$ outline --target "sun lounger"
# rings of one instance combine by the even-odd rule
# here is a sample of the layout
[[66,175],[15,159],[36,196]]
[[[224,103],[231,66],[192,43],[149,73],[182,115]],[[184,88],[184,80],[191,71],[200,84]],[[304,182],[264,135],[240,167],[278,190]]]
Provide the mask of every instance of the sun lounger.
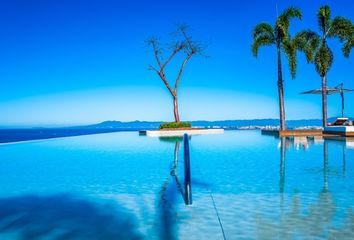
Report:
[[345,124],[348,120],[348,118],[343,117],[339,117],[341,118],[337,118],[332,124],[329,125],[334,126],[344,126]]
[[348,118],[340,117],[342,118],[337,118],[332,124],[324,128],[324,133],[328,134],[332,134],[344,136],[349,136],[353,137],[354,135],[354,130],[353,121],[349,121],[349,119]]

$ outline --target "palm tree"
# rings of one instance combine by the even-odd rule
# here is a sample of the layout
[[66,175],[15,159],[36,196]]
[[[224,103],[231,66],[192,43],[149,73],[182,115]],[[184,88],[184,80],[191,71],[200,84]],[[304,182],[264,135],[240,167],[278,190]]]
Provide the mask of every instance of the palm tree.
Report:
[[319,8],[317,16],[320,34],[310,30],[306,30],[299,33],[295,36],[295,40],[297,43],[298,49],[304,52],[308,62],[313,62],[316,70],[322,79],[322,105],[323,123],[323,127],[327,126],[327,74],[333,62],[333,54],[330,48],[329,48],[327,40],[330,38],[338,38],[343,45],[342,50],[344,56],[349,58],[350,52],[354,45],[354,25],[350,20],[343,17],[336,17],[332,20],[329,6],[323,6]]
[[280,130],[285,130],[285,114],[284,101],[283,80],[282,71],[281,54],[283,50],[287,56],[289,61],[289,65],[292,77],[293,78],[295,77],[296,69],[296,52],[292,46],[292,42],[289,34],[289,30],[290,20],[293,18],[297,18],[301,20],[302,16],[301,12],[298,8],[290,7],[283,12],[277,19],[274,27],[267,23],[261,23],[256,26],[253,31],[253,38],[252,51],[254,56],[257,57],[259,48],[263,46],[268,46],[275,45],[277,50],[278,78],[277,82],[278,88],[279,105],[280,119]]

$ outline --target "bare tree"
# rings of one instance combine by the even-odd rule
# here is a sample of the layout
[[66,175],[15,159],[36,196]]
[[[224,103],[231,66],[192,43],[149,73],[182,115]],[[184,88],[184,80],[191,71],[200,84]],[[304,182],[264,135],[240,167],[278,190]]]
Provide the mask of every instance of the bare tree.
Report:
[[[188,32],[188,26],[182,25],[177,27],[176,36],[176,40],[172,42],[167,49],[169,53],[167,58],[163,58],[162,54],[163,55],[168,53],[162,48],[160,43],[158,39],[154,37],[147,40],[147,44],[152,48],[157,64],[157,68],[150,64],[149,70],[153,70],[158,75],[165,85],[170,93],[173,99],[174,113],[175,122],[180,122],[180,119],[178,109],[178,99],[177,95],[179,83],[182,76],[182,74],[187,63],[194,55],[200,55],[204,56],[203,52],[204,48],[201,44],[197,42],[192,40],[192,36]],[[184,56],[175,80],[174,86],[172,87],[167,79],[165,72],[166,66],[179,54],[183,54]]]

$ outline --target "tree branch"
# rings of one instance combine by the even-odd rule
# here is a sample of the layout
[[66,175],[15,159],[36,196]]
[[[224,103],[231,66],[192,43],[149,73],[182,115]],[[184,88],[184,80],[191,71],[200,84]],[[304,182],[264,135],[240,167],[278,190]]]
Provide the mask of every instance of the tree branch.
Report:
[[177,53],[183,49],[183,45],[182,44],[180,45],[174,49],[174,50],[168,59],[162,64],[161,68],[162,72],[165,67],[172,59]]
[[153,70],[157,72],[158,73],[159,72],[154,66],[150,65],[149,64],[148,70]]
[[157,41],[154,39],[150,41],[151,46],[152,45],[155,57],[158,64],[161,69],[162,64],[161,66],[161,62],[159,56],[159,51],[157,45]]
[[165,85],[168,89],[172,96],[175,97],[176,95],[174,91],[172,89],[170,85],[166,79],[166,78],[163,72],[158,72],[158,74],[161,79],[164,83]]
[[177,94],[178,85],[184,69],[186,63],[187,63],[194,53],[190,53],[190,55],[189,53],[183,62],[182,62],[177,78],[175,82],[174,91],[173,89],[174,94]]
[[157,75],[158,75],[165,85],[173,97],[174,95],[175,97],[175,94],[170,85],[166,79],[165,75],[163,71],[163,69],[159,70],[154,67],[151,65],[147,68],[150,70],[151,70],[155,71]]
[[185,39],[186,43],[187,41],[188,47],[189,47],[191,52],[188,54],[194,54],[196,51],[195,45],[194,47],[193,44],[190,38],[191,37],[187,35],[186,30],[187,26],[182,26],[181,25],[180,30],[182,34]]

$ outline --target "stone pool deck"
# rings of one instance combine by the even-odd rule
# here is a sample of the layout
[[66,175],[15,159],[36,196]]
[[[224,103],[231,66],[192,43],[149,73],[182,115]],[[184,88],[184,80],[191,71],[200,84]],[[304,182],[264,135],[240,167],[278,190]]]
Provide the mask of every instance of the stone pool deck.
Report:
[[330,128],[326,128],[326,130],[324,131],[320,129],[318,130],[281,130],[283,131],[275,130],[263,130],[261,131],[263,135],[269,135],[279,137],[354,137],[354,132],[339,131],[335,131],[336,129],[329,131],[328,129]]

